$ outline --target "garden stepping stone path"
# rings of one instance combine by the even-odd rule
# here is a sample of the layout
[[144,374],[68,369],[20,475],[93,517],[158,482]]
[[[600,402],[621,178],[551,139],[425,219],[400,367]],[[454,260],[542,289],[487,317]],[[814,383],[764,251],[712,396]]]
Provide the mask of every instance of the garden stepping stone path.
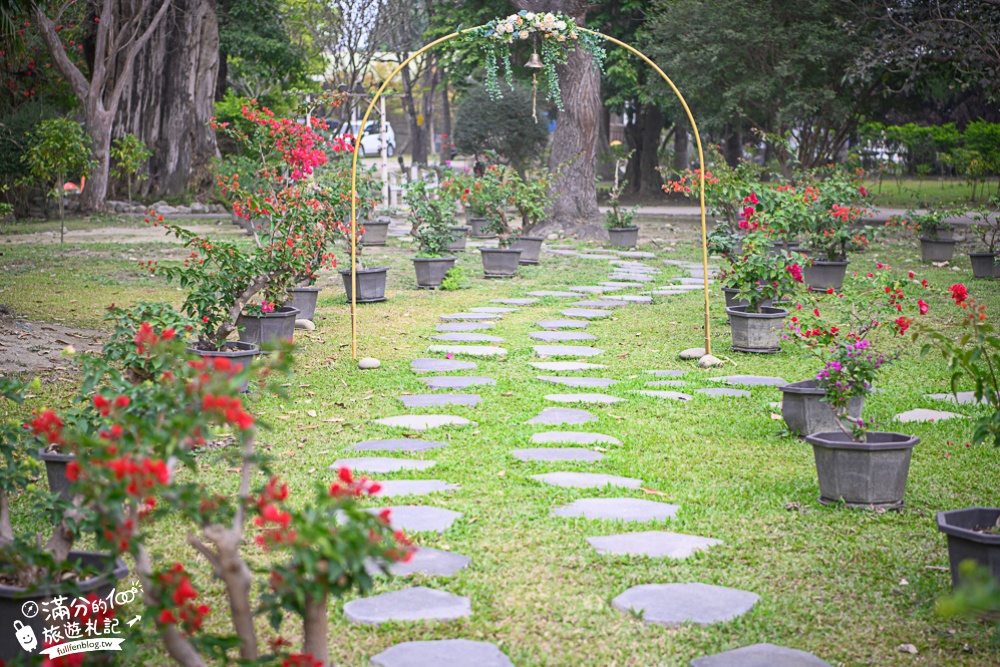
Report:
[[608,311],[597,308],[567,308],[566,310],[560,311],[559,315],[564,315],[567,317],[581,317],[587,320],[598,320],[611,314]]
[[[704,278],[687,278],[683,277],[681,278],[675,278],[674,282],[681,285],[687,285],[704,286]],[[714,280],[708,280],[708,284],[714,284]]]
[[411,369],[415,372],[448,372],[464,370],[474,370],[477,365],[473,362],[461,361],[445,359],[420,358],[414,359],[411,363]]
[[617,279],[631,282],[644,283],[655,282],[655,277],[641,273],[615,272],[608,275],[613,282]]
[[629,555],[683,559],[722,542],[720,540],[664,531],[645,531],[586,538],[600,555]]
[[428,430],[448,426],[467,426],[476,424],[467,419],[460,417],[448,415],[400,415],[396,416],[373,420],[371,423],[394,428],[403,428],[418,431]]
[[544,342],[558,342],[588,340],[597,340],[597,336],[581,332],[559,331],[544,331],[540,332],[529,332],[529,337],[536,340],[540,340]]
[[[972,404],[976,403],[975,394],[973,391],[963,391],[956,394],[948,393],[929,394],[924,396],[928,399],[950,401],[959,404]],[[981,403],[986,403],[985,396]]]
[[481,397],[473,394],[428,394],[426,395],[406,395],[397,397],[405,407],[413,408],[426,407],[437,407],[447,405],[456,405],[475,406],[481,402]]
[[428,576],[450,577],[471,564],[472,559],[463,555],[427,547],[418,547],[414,552],[409,562],[397,562],[388,567],[388,572],[393,576],[406,576],[414,574],[422,574]]
[[614,520],[640,522],[669,519],[674,518],[679,509],[678,505],[633,498],[587,498],[577,500],[569,504],[553,509],[550,515],[571,518],[580,517],[592,520]]
[[425,470],[435,465],[435,461],[428,461],[413,459],[407,459],[383,457],[364,457],[360,458],[353,458],[339,459],[332,464],[329,469],[334,471],[346,467],[353,471],[380,474],[397,472],[407,470]]
[[831,664],[807,652],[764,643],[760,643],[708,656],[695,659],[690,662],[690,667],[833,667]]
[[644,386],[653,387],[668,386],[673,387],[677,387],[684,386],[688,385],[688,382],[680,380],[661,380],[659,381],[646,382]]
[[453,620],[471,615],[471,603],[469,599],[446,592],[420,586],[358,599],[344,605],[344,615],[350,622],[372,625],[376,625],[396,621]]
[[425,383],[430,389],[460,389],[478,385],[496,385],[494,378],[473,376],[446,377],[437,377],[419,378],[420,381]]
[[918,422],[933,422],[955,418],[964,418],[964,415],[951,412],[918,408],[895,415],[894,419],[903,423]]
[[372,657],[370,662],[377,667],[514,667],[513,663],[494,645],[490,643],[461,639],[405,642],[398,644]]
[[455,314],[448,314],[438,317],[442,321],[490,321],[501,318],[498,315],[482,313],[459,313]]
[[396,439],[367,440],[346,448],[353,451],[373,451],[396,452],[417,452],[440,448],[447,447],[449,443],[443,442],[404,438]]
[[440,324],[436,326],[436,331],[441,332],[467,332],[494,328],[494,322],[454,322],[452,323]]
[[424,495],[437,492],[452,491],[460,487],[456,484],[451,484],[438,480],[390,480],[379,482],[381,489],[376,495],[380,497],[384,497],[414,495]]
[[655,259],[656,255],[652,253],[648,252],[640,251],[628,251],[619,253],[621,257],[637,259]]
[[605,388],[615,384],[619,381],[608,378],[572,377],[550,376],[538,376],[536,379],[543,381],[566,386],[577,387],[598,387]]
[[628,304],[624,302],[616,301],[592,300],[584,301],[576,302],[570,305],[583,308],[612,308],[623,307]]
[[616,486],[628,488],[639,488],[642,484],[642,480],[638,479],[599,473],[556,472],[532,476],[532,479],[555,486],[570,488],[599,488],[607,486]]
[[593,414],[585,410],[569,408],[544,408],[537,416],[527,421],[526,424],[539,424],[548,425],[571,424],[582,424],[597,420]]
[[716,382],[723,382],[729,384],[752,386],[782,386],[789,383],[781,377],[748,375],[734,375],[732,376],[714,377],[709,379]]
[[[599,285],[603,286],[612,287],[616,287],[625,289],[634,288],[641,288],[645,286],[640,282],[627,282],[609,281],[607,282],[600,282]],[[578,303],[572,305],[583,305]],[[606,295],[604,298],[608,298]]]
[[536,354],[540,357],[556,357],[560,356],[567,357],[590,357],[602,354],[604,350],[588,346],[544,346],[538,345],[533,348]]
[[596,462],[602,460],[605,456],[592,450],[581,448],[533,448],[514,450],[510,453],[516,458],[523,461],[539,461],[543,462],[562,461],[577,461]]
[[483,334],[471,333],[448,333],[431,337],[432,340],[448,342],[476,342],[503,343],[504,339],[500,337]]
[[557,329],[580,328],[585,328],[589,326],[590,322],[585,320],[546,320],[535,323],[539,328],[550,330]]
[[725,396],[740,397],[750,397],[751,393],[747,391],[743,390],[727,388],[706,388],[704,389],[698,389],[696,393],[707,395],[713,397],[721,397]]
[[574,292],[578,292],[577,298],[579,298],[579,294],[603,294],[606,292],[617,291],[619,288],[603,286],[576,286],[568,288],[568,289]]
[[504,348],[494,346],[460,345],[433,345],[428,348],[428,352],[450,354],[460,354],[474,356],[505,356],[508,351]]
[[432,506],[412,505],[405,505],[401,506],[391,506],[387,508],[371,508],[364,511],[377,515],[385,509],[390,509],[390,525],[393,530],[402,530],[406,532],[434,532],[441,533],[450,528],[454,521],[461,517],[461,513]]
[[649,584],[634,586],[612,600],[612,607],[624,611],[642,612],[642,621],[647,624],[671,626],[689,622],[701,625],[710,625],[731,620],[748,612],[759,599],[758,595],[746,591],[698,583],[674,583],[670,584]]
[[578,293],[574,292],[560,291],[546,291],[538,291],[528,292],[529,295],[539,297],[571,298],[577,299],[580,298]]
[[680,401],[688,401],[694,399],[691,395],[679,392],[664,390],[638,390],[634,392],[646,396],[658,398],[679,400]]
[[480,307],[470,308],[469,311],[473,313],[483,313],[500,314],[515,313],[519,311],[515,308],[495,307],[486,306],[488,307]]
[[652,304],[653,301],[651,296],[629,295],[607,295],[602,298],[608,300],[619,300],[631,303],[642,304]]
[[680,377],[684,375],[686,371],[678,370],[644,370],[643,373],[659,377]]
[[533,434],[530,441],[535,444],[543,444],[566,443],[588,445],[599,443],[604,443],[618,445],[622,445],[621,441],[613,437],[602,434],[586,432],[562,431],[557,432],[548,432]]
[[529,365],[537,369],[555,372],[572,372],[607,368],[605,365],[582,362],[529,362]]
[[598,393],[580,393],[576,394],[552,394],[544,396],[545,400],[560,403],[581,403],[612,404],[622,402],[626,399]]
[[490,301],[490,303],[498,303],[508,305],[527,306],[535,303],[539,300],[536,298],[512,298],[508,299],[495,299]]

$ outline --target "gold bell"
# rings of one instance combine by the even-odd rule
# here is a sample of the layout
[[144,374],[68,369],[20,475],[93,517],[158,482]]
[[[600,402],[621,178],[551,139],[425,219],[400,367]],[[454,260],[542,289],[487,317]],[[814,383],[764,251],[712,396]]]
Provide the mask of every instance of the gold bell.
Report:
[[537,52],[533,52],[529,59],[525,65],[526,68],[533,69],[542,69],[544,66]]

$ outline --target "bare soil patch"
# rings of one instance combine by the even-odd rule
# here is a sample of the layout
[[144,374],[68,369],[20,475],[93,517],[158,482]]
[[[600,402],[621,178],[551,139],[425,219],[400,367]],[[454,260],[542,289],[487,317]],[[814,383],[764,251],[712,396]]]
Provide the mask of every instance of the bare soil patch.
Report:
[[71,363],[61,356],[64,350],[71,345],[77,352],[100,351],[105,334],[99,331],[69,327],[58,324],[33,321],[18,318],[4,307],[0,305],[0,373],[71,370]]

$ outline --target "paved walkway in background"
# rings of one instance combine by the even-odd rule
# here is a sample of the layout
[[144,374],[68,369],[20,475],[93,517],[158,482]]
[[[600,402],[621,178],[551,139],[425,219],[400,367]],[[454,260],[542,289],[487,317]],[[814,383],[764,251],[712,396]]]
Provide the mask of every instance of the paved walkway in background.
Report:
[[[640,206],[636,209],[636,213],[641,216],[690,217],[698,217],[700,213],[699,207],[690,205],[657,205],[653,206]],[[871,215],[865,218],[865,222],[884,222],[894,216],[905,216],[907,209],[886,207],[884,208],[870,208]],[[950,223],[960,225],[971,225],[974,221],[968,216],[958,216],[946,219]],[[599,209],[603,213],[611,209],[603,206]],[[707,214],[711,217],[710,209]],[[924,212],[922,209],[917,212]]]

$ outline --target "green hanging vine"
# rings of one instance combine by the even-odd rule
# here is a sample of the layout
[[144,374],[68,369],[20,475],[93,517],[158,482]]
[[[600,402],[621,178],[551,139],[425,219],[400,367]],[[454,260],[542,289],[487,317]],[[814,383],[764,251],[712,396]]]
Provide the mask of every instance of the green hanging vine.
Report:
[[[491,98],[496,99],[502,97],[498,77],[499,73],[498,56],[502,56],[504,69],[504,79],[509,87],[513,90],[513,74],[509,47],[517,40],[529,40],[538,35],[541,43],[541,58],[548,83],[546,99],[554,103],[562,111],[563,103],[555,66],[566,63],[571,45],[578,45],[591,54],[602,71],[606,53],[599,41],[594,35],[580,32],[575,20],[560,13],[536,13],[523,10],[502,19],[495,19],[471,33],[470,37],[483,44],[486,58],[486,74],[485,87]],[[498,46],[503,50],[498,53]]]

